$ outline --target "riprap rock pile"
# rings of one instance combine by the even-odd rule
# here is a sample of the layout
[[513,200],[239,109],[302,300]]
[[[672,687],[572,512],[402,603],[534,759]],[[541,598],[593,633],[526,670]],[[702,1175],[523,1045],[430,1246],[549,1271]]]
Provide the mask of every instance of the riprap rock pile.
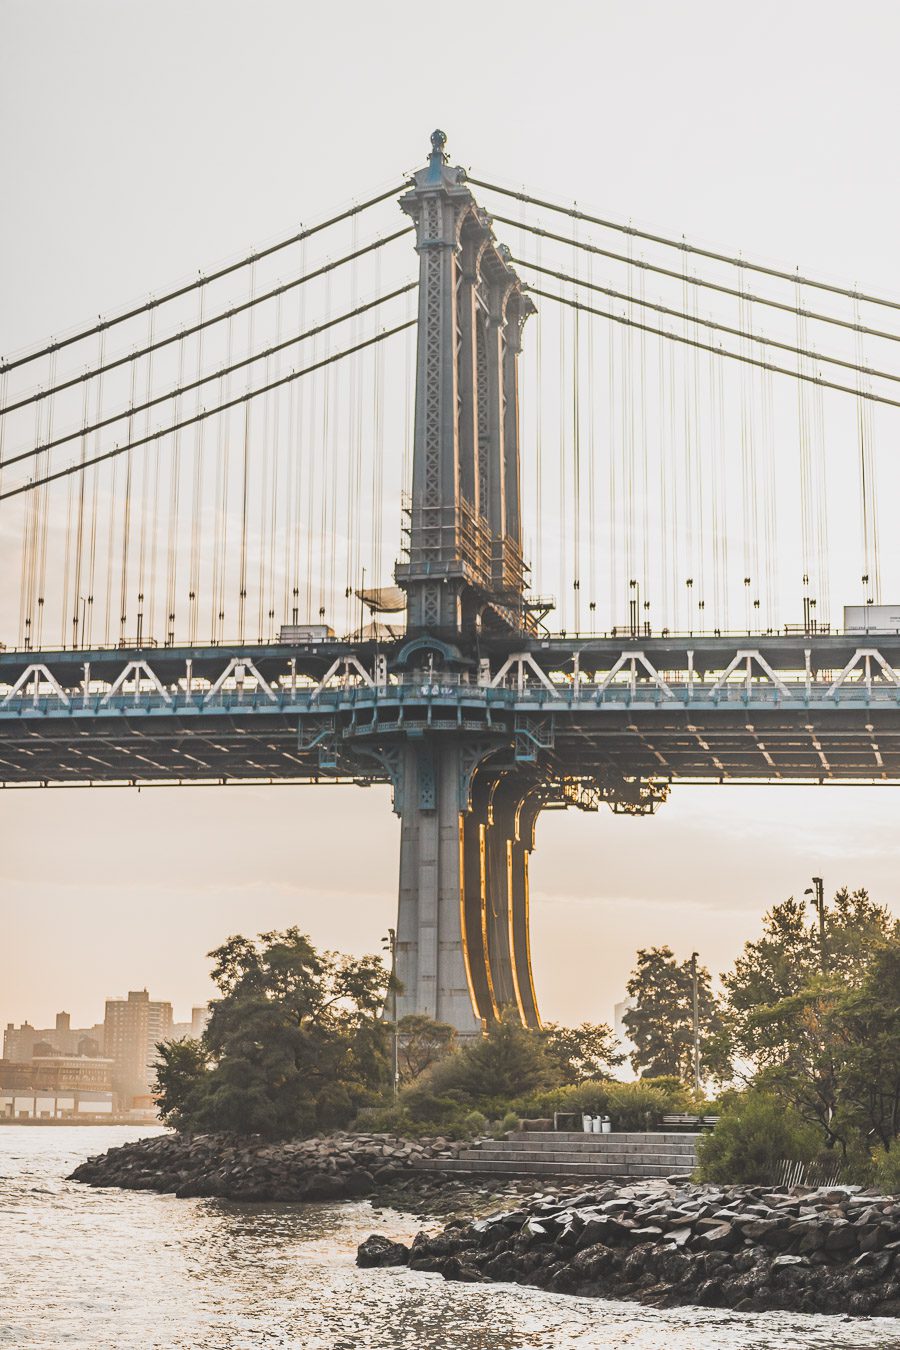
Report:
[[410,1247],[371,1238],[359,1248],[359,1265],[404,1265],[457,1280],[518,1282],[562,1293],[637,1300],[656,1305],[696,1304],[748,1311],[783,1309],[805,1312],[900,1316],[900,1200],[850,1188],[781,1191],[760,1187],[718,1188],[680,1184],[652,1183],[638,1186],[603,1185],[576,1193],[533,1196],[517,1207],[473,1221],[452,1220],[438,1235],[419,1234]]
[[240,1201],[325,1201],[370,1194],[413,1174],[422,1158],[455,1157],[461,1146],[442,1138],[410,1141],[385,1135],[336,1133],[330,1136],[274,1143],[216,1135],[185,1135],[174,1133],[134,1141],[87,1160],[69,1178],[96,1186],[112,1186],[172,1193],[179,1197],[198,1196],[224,1197]]

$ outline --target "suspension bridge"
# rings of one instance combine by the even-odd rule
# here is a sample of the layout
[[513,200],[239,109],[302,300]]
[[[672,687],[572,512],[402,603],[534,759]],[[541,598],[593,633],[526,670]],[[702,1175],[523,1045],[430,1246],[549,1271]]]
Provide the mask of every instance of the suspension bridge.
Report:
[[276,783],[390,785],[401,828],[397,963],[400,1013],[423,1011],[472,1035],[506,1008],[538,1025],[529,946],[528,864],[539,812],[570,807],[649,816],[679,783],[896,783],[900,778],[900,608],[882,604],[882,584],[900,591],[896,550],[882,558],[878,500],[897,501],[898,464],[877,454],[897,434],[899,301],[652,232],[466,174],[450,163],[439,131],[424,168],[329,217],[92,324],[5,359],[0,368],[0,534],[5,577],[0,614],[0,780],[4,786]]

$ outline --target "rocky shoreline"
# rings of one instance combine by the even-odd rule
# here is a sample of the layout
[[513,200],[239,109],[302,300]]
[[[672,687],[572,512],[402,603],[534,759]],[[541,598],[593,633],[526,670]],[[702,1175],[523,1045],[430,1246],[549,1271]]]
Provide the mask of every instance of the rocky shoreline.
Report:
[[453,1220],[437,1235],[419,1233],[409,1247],[375,1234],[359,1246],[359,1266],[406,1266],[414,1270],[439,1273],[447,1280],[513,1282],[568,1294],[637,1301],[661,1307],[690,1304],[757,1312],[771,1310],[900,1317],[900,1199],[848,1187],[780,1190],[757,1187],[718,1188],[680,1183],[650,1182],[625,1186],[611,1183],[532,1197],[510,1209],[473,1221]]
[[174,1194],[178,1197],[218,1197],[241,1203],[284,1202],[320,1202],[359,1198],[429,1216],[477,1211],[533,1187],[531,1182],[498,1182],[486,1177],[451,1178],[417,1168],[423,1158],[455,1158],[466,1145],[442,1138],[408,1140],[386,1135],[339,1133],[326,1137],[276,1142],[217,1135],[193,1135],[173,1133],[134,1141],[89,1158],[75,1169],[69,1179],[100,1187],[110,1186]]

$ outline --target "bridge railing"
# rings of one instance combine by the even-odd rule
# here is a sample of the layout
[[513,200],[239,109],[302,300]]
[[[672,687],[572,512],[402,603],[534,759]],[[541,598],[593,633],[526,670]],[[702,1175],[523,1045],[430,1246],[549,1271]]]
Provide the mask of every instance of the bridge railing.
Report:
[[323,686],[287,683],[230,685],[194,689],[143,682],[130,688],[52,688],[39,681],[15,690],[0,686],[0,716],[90,715],[95,717],[153,713],[163,715],[231,714],[280,715],[387,705],[460,704],[583,711],[624,708],[730,707],[829,706],[900,706],[900,685],[876,681],[795,680],[781,677],[779,686],[763,680],[756,682],[671,681],[661,687],[650,682],[598,684],[587,680],[579,682],[532,678],[491,686],[443,674],[439,677],[392,677],[383,684],[350,679]]

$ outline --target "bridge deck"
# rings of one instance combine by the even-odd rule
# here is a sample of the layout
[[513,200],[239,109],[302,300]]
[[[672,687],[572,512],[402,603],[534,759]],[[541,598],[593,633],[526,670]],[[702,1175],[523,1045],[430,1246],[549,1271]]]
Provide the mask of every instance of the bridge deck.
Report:
[[300,649],[283,646],[0,653],[0,783],[248,781],[387,781],[385,765],[369,751],[376,744],[443,733],[496,739],[521,766],[542,758],[569,775],[615,774],[677,782],[898,782],[900,773],[900,637],[870,638],[865,648],[852,636],[798,639],[647,639],[639,642],[551,640],[487,658],[487,666],[432,674],[405,669],[401,651],[347,643]]

